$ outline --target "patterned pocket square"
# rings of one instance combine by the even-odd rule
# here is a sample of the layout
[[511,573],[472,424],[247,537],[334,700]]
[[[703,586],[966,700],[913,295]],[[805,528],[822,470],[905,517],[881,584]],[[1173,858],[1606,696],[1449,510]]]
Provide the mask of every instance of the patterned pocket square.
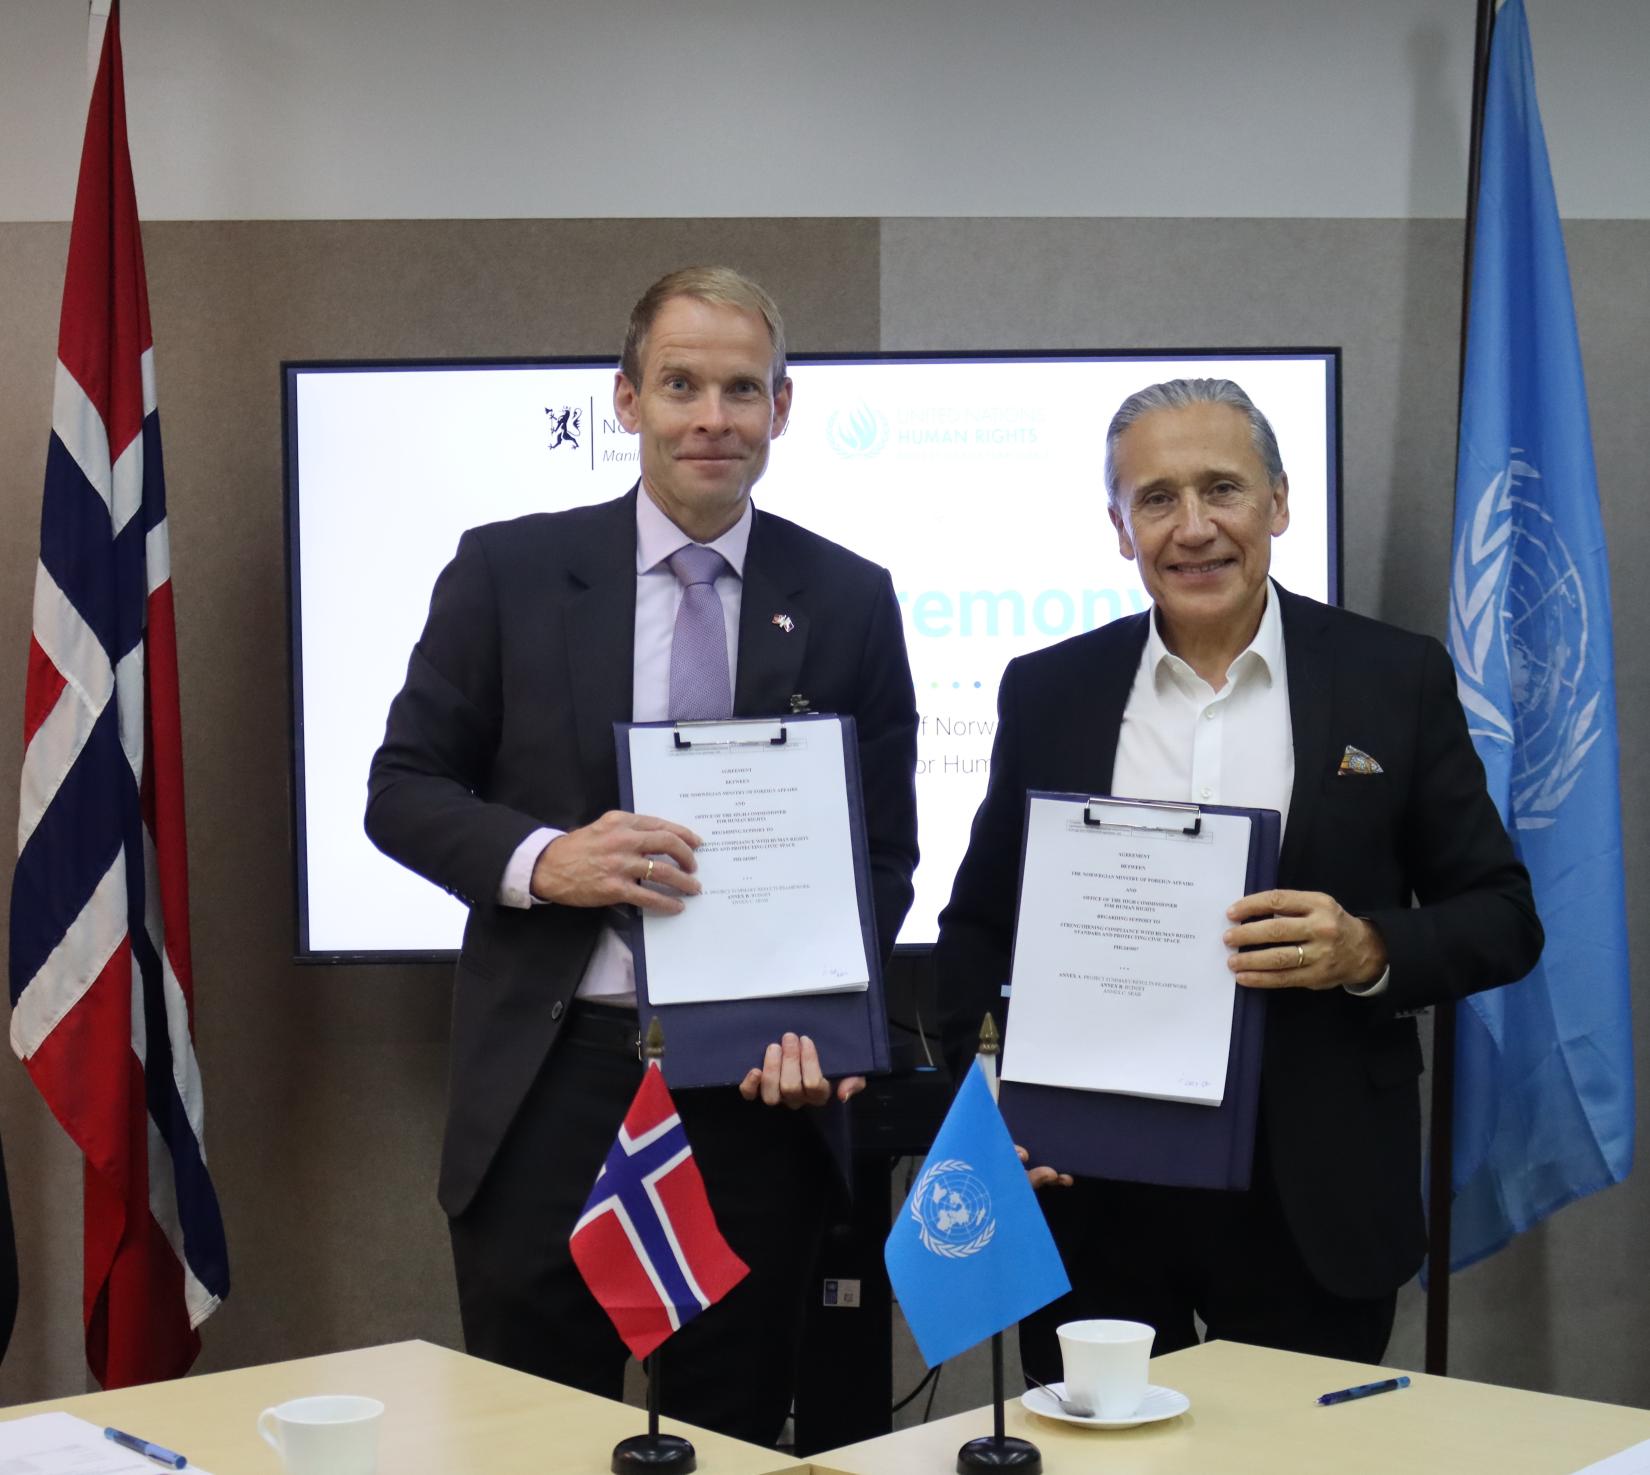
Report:
[[1371,775],[1385,773],[1382,765],[1370,755],[1358,748],[1347,744],[1338,768],[1337,776],[1356,775]]

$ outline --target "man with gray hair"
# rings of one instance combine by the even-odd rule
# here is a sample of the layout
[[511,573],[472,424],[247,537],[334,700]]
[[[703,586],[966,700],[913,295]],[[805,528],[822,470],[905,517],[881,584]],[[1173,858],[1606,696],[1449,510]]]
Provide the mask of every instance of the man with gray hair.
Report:
[[[779,308],[762,288],[727,267],[697,267],[657,281],[634,307],[613,392],[616,418],[640,439],[640,483],[618,500],[469,530],[441,576],[369,778],[367,832],[386,853],[460,896],[471,907],[454,989],[450,1094],[438,1196],[449,1219],[466,1345],[473,1354],[617,1399],[627,1352],[571,1261],[568,1239],[641,1078],[635,979],[622,907],[674,914],[694,905],[697,835],[672,819],[620,811],[614,722],[784,714],[799,700],[855,719],[877,934],[885,963],[911,899],[916,850],[914,776],[917,718],[899,611],[888,572],[750,502],[788,417],[792,393]],[[751,1274],[660,1349],[664,1412],[754,1442],[772,1443],[787,1415],[807,1279],[837,1179],[817,1118],[865,1084],[852,1076],[835,1082],[809,1038],[791,1032],[770,1043],[739,1086],[674,1093],[722,1232]]]
[[1288,482],[1271,424],[1236,383],[1186,378],[1142,389],[1116,411],[1105,442],[1109,513],[1123,555],[1137,563],[1153,608],[1010,663],[1003,678],[989,787],[941,924],[935,959],[951,1060],[961,1066],[987,1008],[1011,1036],[1012,1009],[1003,1017],[1026,790],[1041,789],[1277,809],[1285,821],[1277,888],[1231,901],[1225,938],[1236,986],[1270,989],[1252,1186],[1242,1193],[1075,1179],[1054,1162],[1030,1168],[1074,1288],[1021,1326],[1025,1369],[1047,1383],[1061,1374],[1055,1327],[1075,1317],[1121,1317],[1154,1325],[1159,1353],[1193,1344],[1199,1317],[1211,1336],[1377,1363],[1390,1335],[1397,1290],[1424,1258],[1416,1009],[1518,979],[1535,963],[1543,940],[1528,881],[1488,795],[1444,650],[1436,641],[1291,594],[1269,578],[1271,541],[1289,526]]

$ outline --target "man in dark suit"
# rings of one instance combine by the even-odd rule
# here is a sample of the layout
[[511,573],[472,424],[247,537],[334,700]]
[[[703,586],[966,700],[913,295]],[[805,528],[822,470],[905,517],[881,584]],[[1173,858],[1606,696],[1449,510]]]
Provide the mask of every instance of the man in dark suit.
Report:
[[[618,906],[673,913],[693,905],[696,835],[665,817],[620,813],[613,722],[783,713],[799,703],[856,718],[877,928],[885,962],[913,893],[916,710],[897,604],[887,572],[790,522],[755,510],[749,499],[792,400],[779,311],[761,288],[725,268],[694,268],[662,279],[636,305],[615,385],[616,415],[640,440],[641,484],[615,502],[470,530],[441,578],[370,774],[367,832],[384,851],[463,898],[471,908],[455,985],[449,1110],[439,1192],[450,1223],[466,1342],[472,1353],[617,1398],[626,1352],[571,1263],[567,1239],[640,1077],[633,967]],[[864,1085],[853,1077],[832,1084],[811,1040],[790,1033],[771,1043],[739,1087],[674,1093],[722,1231],[752,1272],[733,1292],[670,1339],[662,1353],[662,1403],[671,1415],[755,1441],[774,1441],[786,1416],[805,1284],[836,1179],[814,1115]]]
[[965,1059],[985,1010],[1000,1014],[1010,961],[1022,819],[1027,788],[1278,808],[1286,819],[1276,890],[1233,900],[1225,939],[1238,986],[1270,989],[1253,1185],[1243,1194],[1072,1179],[1052,1163],[1032,1168],[1074,1290],[1021,1327],[1026,1369],[1047,1382],[1061,1372],[1055,1327],[1078,1316],[1117,1316],[1155,1325],[1159,1352],[1195,1342],[1194,1312],[1213,1335],[1373,1363],[1389,1338],[1397,1289],[1423,1260],[1418,1075],[1423,1065],[1413,1010],[1520,978],[1538,958],[1542,937],[1527,879],[1486,791],[1443,649],[1436,642],[1290,594],[1269,580],[1270,542],[1288,527],[1288,486],[1271,425],[1236,384],[1186,379],[1141,390],[1120,407],[1106,438],[1110,513],[1124,556],[1137,562],[1154,608],[1011,663],[1003,679],[990,783],[941,925],[936,960],[953,1062]]

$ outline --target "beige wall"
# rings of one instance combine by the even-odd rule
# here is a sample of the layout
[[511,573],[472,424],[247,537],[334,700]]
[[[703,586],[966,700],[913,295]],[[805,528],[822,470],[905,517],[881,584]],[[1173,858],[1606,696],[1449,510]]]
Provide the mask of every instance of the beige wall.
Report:
[[[236,1289],[206,1330],[205,1370],[412,1335],[453,1343],[458,1332],[443,1226],[432,1197],[444,1078],[447,979],[432,967],[308,969],[293,966],[278,365],[283,358],[612,352],[630,299],[659,272],[692,259],[727,259],[765,280],[786,308],[795,349],[1341,344],[1345,350],[1347,603],[1398,622],[1437,631],[1443,616],[1452,455],[1458,226],[1428,220],[809,220],[154,223],[146,229],[168,480],[183,686],[199,1025],[211,1162],[225,1210]],[[1577,1207],[1460,1281],[1456,1372],[1650,1406],[1650,1369],[1635,1355],[1650,1308],[1639,1264],[1648,1193],[1637,1180]],[[1650,713],[1644,466],[1650,463],[1650,222],[1584,220],[1568,227],[1615,577],[1629,895],[1636,955],[1649,957],[1644,888],[1650,873],[1650,778],[1634,759]],[[14,824],[22,678],[66,228],[0,223],[0,525],[8,529],[0,572],[0,651],[14,653],[0,688],[0,834]],[[79,1175],[73,1155],[19,1068],[0,1069],[0,1124],[10,1168],[25,1289],[19,1328],[0,1375],[0,1402],[79,1390]],[[1393,1357],[1420,1356],[1410,1308]],[[946,1403],[973,1396],[949,1374]]]
[[[1039,0],[833,0],[828,4],[703,0],[664,8],[655,0],[145,0],[128,6],[123,30],[134,159],[145,218],[166,220],[613,217],[1459,217],[1464,197],[1475,5],[1462,0]],[[1650,219],[1650,152],[1628,142],[1650,136],[1650,10],[1639,0],[1526,0],[1560,205],[1567,218]],[[84,0],[5,0],[0,6],[0,136],[28,144],[0,150],[0,220],[50,221],[68,216],[84,119]]]

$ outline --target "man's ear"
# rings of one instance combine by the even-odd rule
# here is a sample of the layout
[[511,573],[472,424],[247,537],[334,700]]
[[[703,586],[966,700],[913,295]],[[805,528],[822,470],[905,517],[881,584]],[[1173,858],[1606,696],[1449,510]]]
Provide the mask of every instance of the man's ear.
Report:
[[1271,536],[1277,537],[1285,531],[1289,524],[1288,494],[1289,490],[1287,474],[1280,476],[1272,491],[1272,515],[1270,525]]
[[1136,555],[1134,546],[1126,523],[1114,504],[1108,502],[1108,515],[1118,536],[1120,555],[1133,562]]
[[639,429],[639,393],[622,370],[615,373],[613,402],[616,415],[620,423],[627,432],[634,433]]
[[776,438],[783,434],[787,425],[792,402],[793,387],[791,378],[787,376],[781,382],[774,394],[774,405],[771,434],[771,438]]

